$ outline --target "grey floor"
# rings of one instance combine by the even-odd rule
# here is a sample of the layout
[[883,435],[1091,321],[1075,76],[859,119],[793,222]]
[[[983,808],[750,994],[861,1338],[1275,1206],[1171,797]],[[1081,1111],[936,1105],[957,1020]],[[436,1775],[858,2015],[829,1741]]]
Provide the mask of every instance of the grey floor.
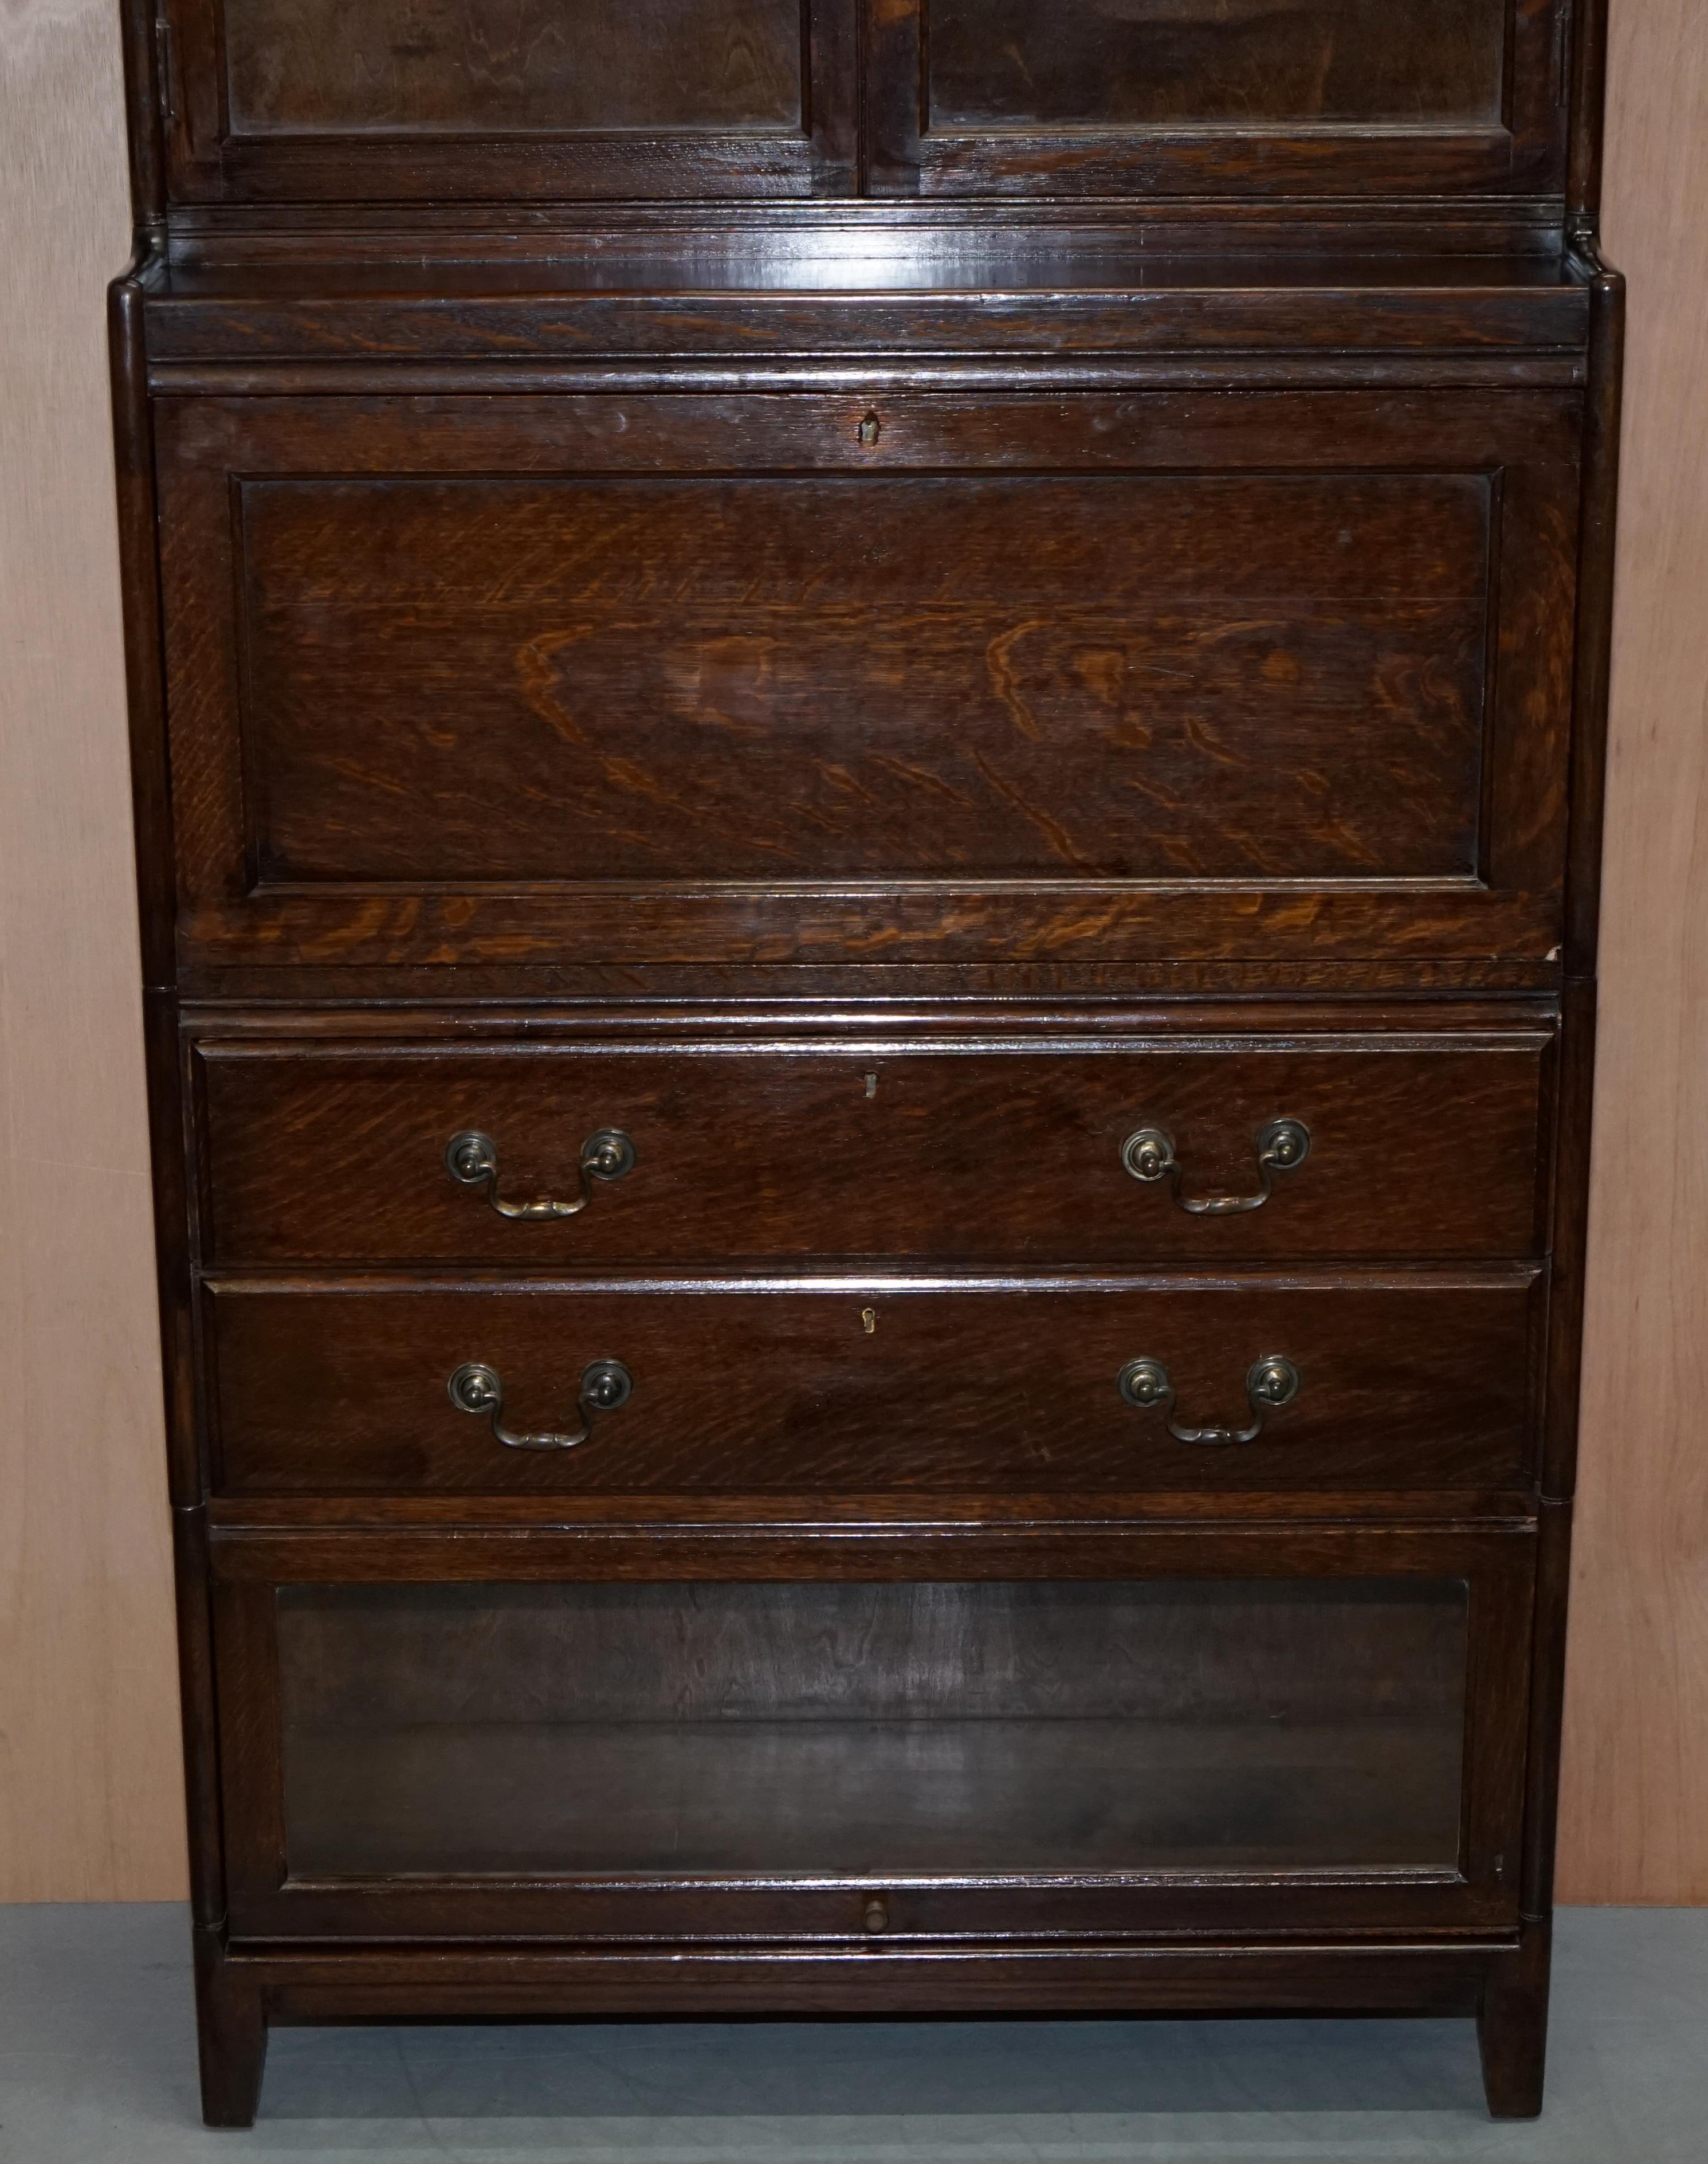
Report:
[[273,2037],[259,2119],[252,2133],[209,2133],[198,2123],[186,1917],[174,1907],[0,1907],[0,2158],[10,2164],[190,2164],[203,2159],[391,2159],[405,2164],[506,2164],[512,2159],[644,2160],[652,2164],[1076,2164],[1081,2160],[1218,2159],[1218,2164],[1362,2164],[1362,2160],[1546,2160],[1553,2164],[1705,2164],[1708,2152],[1708,1910],[1574,1910],[1559,1916],[1548,2108],[1540,2122],[1495,2125],[1484,2114],[1471,2025],[1456,2021],[600,2025],[578,2028],[281,2030]]

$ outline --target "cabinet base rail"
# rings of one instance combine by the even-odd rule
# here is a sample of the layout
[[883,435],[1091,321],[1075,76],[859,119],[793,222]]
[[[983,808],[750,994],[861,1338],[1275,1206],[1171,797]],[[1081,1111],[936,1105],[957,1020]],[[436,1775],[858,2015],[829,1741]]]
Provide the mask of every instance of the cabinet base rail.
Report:
[[1489,2110],[1496,2118],[1533,2117],[1540,2112],[1546,2034],[1548,1925],[1527,1921],[1517,1939],[1470,1943],[1083,1946],[1011,1942],[1002,1948],[878,1944],[832,1947],[756,1944],[601,1949],[498,1943],[433,1946],[224,1944],[217,1932],[196,1933],[203,2112],[209,2125],[248,2126],[255,2116],[269,2026],[354,2022],[563,2021],[602,2018],[903,2016],[1092,2014],[1185,2017],[1259,2014],[1475,2016]]

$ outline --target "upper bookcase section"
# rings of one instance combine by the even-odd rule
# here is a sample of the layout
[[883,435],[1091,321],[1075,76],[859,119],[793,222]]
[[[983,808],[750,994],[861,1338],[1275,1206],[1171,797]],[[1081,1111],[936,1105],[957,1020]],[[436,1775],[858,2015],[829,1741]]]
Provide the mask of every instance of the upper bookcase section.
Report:
[[824,197],[1549,197],[1564,187],[1572,0],[163,0],[158,49],[172,193],[181,202],[705,202]]

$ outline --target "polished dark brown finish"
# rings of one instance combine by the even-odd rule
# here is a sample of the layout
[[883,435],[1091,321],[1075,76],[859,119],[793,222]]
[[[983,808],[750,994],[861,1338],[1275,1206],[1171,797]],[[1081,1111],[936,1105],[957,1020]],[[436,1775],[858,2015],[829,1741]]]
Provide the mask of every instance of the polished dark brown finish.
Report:
[[383,8],[307,0],[225,0],[223,13],[230,125],[236,134],[355,133],[489,134],[627,129],[798,129],[804,114],[800,0],[579,0],[536,12],[498,5],[498,0],[443,0],[417,11],[404,34]]
[[[1529,1459],[1532,1279],[1516,1273],[1479,1281],[1396,1278],[1377,1288],[1343,1279],[1193,1286],[1109,1279],[926,1289],[906,1279],[762,1280],[751,1289],[668,1278],[630,1287],[326,1290],[218,1280],[205,1325],[218,1377],[214,1483],[217,1493],[553,1489],[677,1493],[1089,1489],[1484,1488],[1517,1484]],[[1175,1442],[1163,1418],[1124,1402],[1117,1379],[1134,1358],[1157,1357],[1170,1368],[1184,1414],[1194,1421],[1243,1420],[1248,1368],[1274,1353],[1291,1358],[1304,1379],[1297,1397],[1250,1445],[1221,1449]],[[633,1397],[573,1452],[506,1451],[448,1399],[448,1379],[473,1360],[503,1376],[506,1421],[526,1431],[574,1427],[584,1370],[596,1359],[619,1359],[634,1379]]]
[[[175,771],[182,952],[213,962],[265,948],[281,960],[964,959],[1398,951],[1544,955],[1558,942],[1578,475],[1565,401],[1499,395],[1394,397],[1352,392],[1100,400],[895,398],[875,450],[858,440],[863,406],[835,399],[189,402],[164,420],[169,677],[181,734]],[[839,470],[846,480],[684,486],[639,477],[685,465],[715,476],[738,465]],[[585,472],[574,488],[476,481],[500,465]],[[292,474],[402,466],[409,486],[291,481]],[[973,479],[1016,466],[1098,475],[1096,482]],[[1356,715],[1360,757],[1345,769],[1326,755]],[[475,785],[479,759],[497,761],[508,786]],[[1360,476],[1389,464],[1427,470],[1405,481]],[[469,551],[491,545],[491,573],[473,576]]]
[[933,124],[952,129],[1239,123],[1245,129],[1281,119],[1324,123],[1492,123],[1501,117],[1508,0],[1446,0],[1427,9],[1398,10],[1387,0],[1324,0],[1317,7],[1282,8],[1262,0],[1154,0],[1135,8],[1129,0],[925,0],[929,32],[929,92]]
[[1375,0],[1319,0],[1282,8],[1243,0],[1150,0],[1140,7],[1098,0],[867,0],[868,176],[876,193],[1349,195],[1360,187],[1428,194],[1559,189],[1567,150],[1566,80],[1571,0],[1450,0],[1400,9]]
[[763,245],[747,229],[698,225],[605,236],[597,246],[574,232],[535,237],[532,249],[469,264],[443,234],[405,285],[385,252],[330,261],[289,251],[274,235],[254,236],[267,271],[223,249],[162,268],[150,307],[150,371],[160,389],[297,395],[327,387],[313,362],[345,362],[337,383],[352,391],[453,391],[469,383],[458,362],[481,361],[480,383],[511,391],[607,391],[632,396],[659,386],[647,363],[670,362],[669,387],[705,391],[728,385],[731,358],[773,360],[755,389],[851,390],[845,424],[854,444],[873,449],[859,434],[874,397],[926,389],[1360,388],[1381,381],[1419,390],[1581,384],[1590,297],[1555,253],[1538,255],[1526,229],[1474,228],[1459,237],[1479,255],[1449,255],[1433,235],[1428,255],[1382,253],[1407,236],[1329,227],[1299,244],[1268,222],[1239,225],[1222,255],[1202,252],[1205,234],[1169,227],[1134,234],[1050,223],[972,235],[881,206],[858,228],[773,234]]
[[1485,2086],[1491,2115],[1497,2119],[1536,2118],[1542,2110],[1550,1975],[1551,1921],[1545,1917],[1525,1920],[1517,1951],[1491,1963],[1477,2010],[1477,2028]]
[[1543,195],[1563,186],[1570,0],[1455,0],[1401,13],[1370,0],[1318,0],[1290,10],[1162,0],[1140,12],[1092,0],[1047,8],[1035,0],[654,0],[623,10],[599,0],[535,14],[479,0],[442,0],[398,24],[372,7],[329,8],[323,0],[165,0],[158,39],[171,186],[182,202],[610,199],[667,201],[909,194],[1250,194]]
[[364,0],[124,0],[138,250],[112,294],[113,377],[205,2112],[248,2123],[271,2021],[646,2014],[1396,2010],[1476,2017],[1491,2109],[1540,2108],[1581,1305],[1622,287],[1596,251],[1603,0],[645,0],[548,11],[437,0],[402,24]]
[[846,193],[854,179],[857,66],[851,0],[644,0],[637,6],[588,0],[552,8],[504,8],[493,0],[437,0],[402,21],[376,6],[327,5],[327,0],[165,0],[160,18],[170,178],[178,201],[425,198],[451,193],[500,202],[510,197],[671,199]]
[[[1474,476],[942,480],[857,480],[254,482],[241,487],[244,760],[256,884],[957,879],[1468,880],[1477,873],[1491,574],[1490,483]],[[1362,756],[1343,774],[1330,753],[1356,722]]]
[[[1211,1267],[1339,1257],[1516,1259],[1541,1252],[1536,1166],[1549,1038],[1534,1027],[1502,1032],[1068,1039],[942,1051],[925,1039],[533,1045],[500,1040],[469,1051],[356,1037],[333,1046],[204,1037],[195,1062],[209,1165],[202,1258],[213,1268],[417,1262],[532,1270],[572,1264],[840,1254],[1066,1263],[1197,1262]],[[1305,1123],[1311,1154],[1247,1222],[1193,1214],[1128,1174],[1121,1152],[1133,1132],[1155,1124],[1171,1137],[1192,1192],[1254,1188],[1256,1137],[1278,1117]],[[491,1137],[516,1195],[573,1195],[585,1138],[610,1127],[633,1137],[637,1163],[574,1216],[521,1221],[500,1217],[444,1170],[446,1144],[465,1129]]]

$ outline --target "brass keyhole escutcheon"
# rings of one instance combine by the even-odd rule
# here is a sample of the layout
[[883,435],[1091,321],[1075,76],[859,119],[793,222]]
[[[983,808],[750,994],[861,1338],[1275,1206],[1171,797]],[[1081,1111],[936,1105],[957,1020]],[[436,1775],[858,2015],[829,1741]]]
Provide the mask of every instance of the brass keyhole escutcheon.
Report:
[[861,1319],[863,1331],[866,1335],[872,1336],[875,1334],[877,1324],[877,1316],[874,1309],[867,1306],[861,1312]]
[[865,448],[875,448],[881,439],[882,423],[879,416],[874,412],[868,412],[859,423],[857,432],[859,443]]
[[889,1929],[889,1915],[886,1904],[881,1900],[874,1899],[868,1904],[864,1912],[863,1926],[868,1935],[877,1936],[885,1934]]

